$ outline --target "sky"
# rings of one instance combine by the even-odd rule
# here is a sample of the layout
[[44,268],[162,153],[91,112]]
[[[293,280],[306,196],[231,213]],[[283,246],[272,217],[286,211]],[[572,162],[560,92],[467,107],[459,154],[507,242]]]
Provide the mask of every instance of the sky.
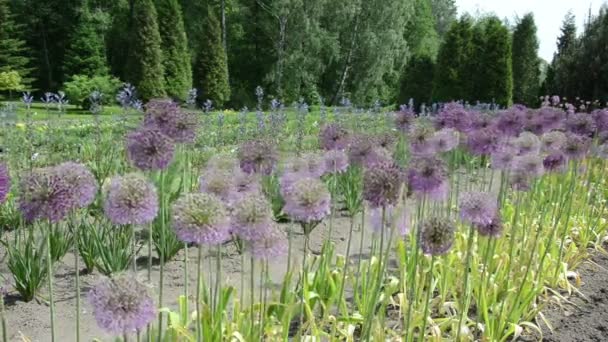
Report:
[[578,33],[581,32],[583,24],[587,17],[590,7],[594,14],[598,13],[600,6],[607,0],[456,0],[459,14],[467,13],[474,14],[494,13],[502,19],[506,18],[513,24],[516,17],[521,17],[528,12],[533,12],[538,31],[537,32],[540,44],[539,49],[539,56],[550,62],[556,49],[556,40],[560,33],[560,28],[564,17],[570,9],[576,17]]

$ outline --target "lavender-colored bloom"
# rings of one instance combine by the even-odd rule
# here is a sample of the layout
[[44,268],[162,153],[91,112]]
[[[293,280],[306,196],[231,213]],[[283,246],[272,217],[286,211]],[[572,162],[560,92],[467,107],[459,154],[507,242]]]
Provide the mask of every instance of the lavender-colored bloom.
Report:
[[543,159],[539,155],[535,154],[528,154],[524,155],[515,157],[512,167],[512,171],[516,172],[520,172],[529,176],[533,178],[542,176],[544,172]]
[[514,146],[518,149],[518,155],[533,154],[539,154],[541,146],[541,142],[537,135],[533,133],[529,132],[522,132],[513,142]]
[[219,244],[227,240],[230,236],[230,224],[226,210],[220,200],[215,196],[203,193],[196,193],[192,194],[187,194],[178,199],[173,205],[173,211],[172,226],[177,236],[181,241],[189,243],[214,245]]
[[252,255],[255,259],[270,260],[283,256],[288,253],[288,241],[286,235],[274,225],[273,225],[269,232],[264,236],[250,243],[250,250]]
[[530,190],[530,184],[532,179],[531,175],[522,169],[513,169],[510,173],[510,178],[509,180],[512,188],[518,191],[526,191]]
[[104,211],[109,220],[114,224],[122,225],[131,224],[136,224],[140,225],[152,222],[155,218],[158,212],[158,201],[156,189],[143,175],[136,173],[132,173],[116,177],[111,180],[105,198]]
[[532,115],[533,113],[534,112],[530,112],[531,116],[527,118],[526,117],[525,123],[524,130],[528,132],[531,132],[532,134],[541,135],[550,130],[542,117],[538,115]]
[[191,113],[183,112],[177,103],[171,100],[165,99],[157,99],[149,101],[146,105],[146,112],[144,118],[144,126],[155,128],[178,143],[188,143],[194,140],[196,133],[197,120],[195,115]]
[[543,159],[543,165],[545,170],[550,173],[553,172],[562,172],[566,171],[567,163],[567,159],[563,153],[559,152],[555,152],[548,155]]
[[329,124],[322,128],[319,134],[319,143],[322,149],[327,150],[342,150],[347,148],[349,143],[349,132],[338,124]]
[[514,159],[518,152],[516,148],[510,144],[500,144],[498,148],[491,154],[491,167],[496,170],[507,170],[511,168]]
[[447,253],[452,246],[455,238],[455,232],[456,228],[454,223],[447,218],[435,217],[431,217],[421,222],[419,227],[420,231],[420,239],[419,243],[423,253],[438,256]]
[[399,200],[404,178],[403,172],[398,166],[391,162],[392,163],[382,163],[378,164],[373,168],[366,169],[364,175],[363,197],[368,203],[371,208],[386,207],[396,205]]
[[501,218],[497,213],[488,223],[480,224],[475,224],[474,226],[479,234],[483,236],[495,238],[500,237],[501,233],[502,235],[503,227]]
[[161,170],[167,168],[173,159],[174,151],[174,145],[172,139],[163,134],[158,129],[143,127],[131,133],[127,136],[127,153],[128,159],[132,162],[134,166],[144,171],[153,170]]
[[410,128],[413,124],[416,116],[414,112],[411,109],[404,105],[402,105],[399,110],[395,115],[395,125],[398,131],[404,133],[408,133]]
[[586,113],[577,113],[568,117],[565,123],[566,128],[569,132],[583,136],[587,136],[588,137],[593,136],[597,129],[597,126],[592,116]]
[[384,207],[385,213],[384,225],[382,222],[382,212],[383,208],[380,207],[371,209],[369,217],[371,226],[375,232],[380,232],[382,228],[389,229],[394,226],[401,236],[407,235],[410,231],[411,226],[410,223],[410,213],[407,207],[391,207]]
[[524,116],[523,111],[518,108],[511,107],[511,108],[500,113],[497,120],[495,125],[496,129],[500,132],[505,136],[518,136],[521,131],[522,133],[524,126]]
[[435,145],[433,141],[434,131],[432,127],[420,123],[411,127],[411,130],[409,138],[410,140],[410,150],[412,154],[420,156],[436,154]]
[[492,117],[488,114],[475,111],[474,111],[470,113],[471,121],[472,121],[471,128],[475,130],[490,127],[494,125],[494,122]]
[[291,159],[286,168],[286,172],[292,173],[296,173],[307,174],[313,177],[320,177],[326,173],[325,164],[324,160],[322,156],[316,153],[307,153],[299,157],[295,157]]
[[232,209],[231,222],[231,226],[232,232],[236,234],[244,240],[251,242],[255,241],[262,240],[269,234],[274,227],[272,217],[272,210],[269,202],[262,194],[248,194],[237,200]]
[[566,156],[570,160],[574,160],[583,158],[589,151],[590,147],[591,139],[588,137],[578,135],[570,133],[566,135],[566,140],[563,146],[562,151]]
[[496,129],[492,128],[483,128],[485,129],[476,130],[469,132],[467,138],[467,147],[470,152],[475,155],[489,155],[493,153],[498,147],[499,143],[499,135]]
[[554,95],[552,96],[551,96],[550,100],[552,105],[555,106],[559,105],[560,101],[560,97],[558,95]]
[[67,180],[58,173],[56,168],[50,167],[31,170],[32,171],[21,178],[20,189],[21,196],[19,202],[19,208],[23,215],[26,221],[31,222],[37,219],[46,219],[52,222],[57,222],[61,220],[72,210],[78,207],[77,197],[72,192],[72,185],[67,182]]
[[565,117],[565,113],[561,109],[552,107],[543,107],[537,111],[537,115],[540,119],[543,124],[544,133],[553,130],[562,128],[563,121]]
[[604,144],[608,142],[608,131],[602,131],[598,133],[597,138],[597,144],[600,145]]
[[211,194],[225,202],[229,202],[230,196],[234,189],[233,184],[233,170],[215,169],[207,169],[199,179],[199,191],[205,193]]
[[391,132],[385,132],[387,133],[380,134],[376,136],[375,135],[375,140],[376,146],[388,150],[392,150],[397,142],[397,137]]
[[445,128],[436,132],[435,132],[433,136],[430,140],[432,146],[435,152],[447,152],[452,150],[457,147],[459,143],[459,139],[458,132],[453,129],[449,128]]
[[378,152],[374,143],[374,139],[370,135],[359,134],[361,135],[354,136],[349,147],[348,152],[349,161],[351,165],[363,166],[365,167],[373,165],[377,163],[382,157]]
[[140,331],[155,319],[157,314],[157,310],[149,290],[145,285],[140,282],[132,275],[120,275],[112,278],[105,278],[93,287],[89,293],[88,297],[90,304],[93,308],[93,314],[100,328],[117,335]]
[[341,173],[346,171],[349,165],[348,158],[347,154],[342,150],[332,150],[325,152],[323,157],[325,165],[325,174]]
[[608,109],[597,109],[599,110],[594,110],[591,114],[592,117],[595,122],[598,132],[601,132],[608,131]]
[[492,194],[485,192],[471,191],[473,192],[467,192],[462,194],[459,200],[460,212],[460,216],[463,221],[475,225],[486,225],[491,223],[493,218],[496,216],[498,211],[496,198]]
[[246,142],[242,145],[240,147],[238,151],[238,157],[241,169],[247,173],[257,173],[267,175],[271,174],[274,170],[278,159],[278,154],[274,144],[270,141],[258,139]]
[[8,193],[10,190],[10,178],[6,164],[2,163],[0,163],[0,204],[4,202],[6,200]]
[[435,157],[418,157],[413,159],[407,173],[408,184],[411,190],[419,195],[423,196],[427,195],[433,198],[438,198],[444,195],[444,193],[447,189],[446,185],[447,175],[447,169],[443,161]]
[[78,207],[84,208],[90,205],[94,200],[97,193],[97,182],[94,176],[88,168],[82,164],[71,162],[66,162],[56,166],[58,174],[71,186],[72,195],[75,196],[76,202],[78,203]]
[[566,136],[563,132],[559,131],[552,131],[544,134],[541,138],[542,151],[549,153],[559,151],[563,148],[566,140]]
[[231,203],[235,199],[246,194],[261,193],[261,187],[259,177],[259,175],[246,173],[239,169],[235,169],[233,179],[233,188],[231,196]]
[[326,185],[320,179],[314,178],[302,178],[294,182],[294,183],[285,197],[285,204],[283,211],[295,221],[306,223],[314,223],[322,220],[330,214],[331,197]]
[[455,129],[460,132],[467,132],[471,129],[472,123],[471,113],[465,108],[460,104],[456,102],[452,102],[445,105],[436,118],[435,124],[438,129],[447,128],[451,128]]

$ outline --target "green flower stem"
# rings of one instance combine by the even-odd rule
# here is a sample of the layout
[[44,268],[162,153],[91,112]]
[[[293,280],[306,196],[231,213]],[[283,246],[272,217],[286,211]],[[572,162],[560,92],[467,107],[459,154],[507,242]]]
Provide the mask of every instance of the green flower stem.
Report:
[[51,254],[51,245],[50,232],[46,235],[47,253],[47,271],[49,296],[50,310],[51,334],[51,341],[54,342],[55,340],[55,321],[54,316],[55,312],[53,292],[53,262]]
[[350,223],[349,235],[348,239],[343,271],[342,280],[340,284],[340,287],[338,299],[339,303],[343,305],[343,315],[346,316],[348,312],[347,302],[342,300],[343,298],[346,278],[348,271],[349,260],[350,254],[351,244],[354,227],[354,218],[351,218]]
[[80,282],[79,251],[79,235],[80,225],[75,223],[74,228],[74,258],[75,278],[76,296],[75,294],[76,304],[76,342],[80,342]]
[[[158,306],[163,308],[163,296],[164,272],[166,240],[165,237],[165,198],[164,193],[165,173],[161,169],[160,174],[159,194],[160,210],[160,226],[161,224],[160,233],[160,262],[159,297]],[[163,313],[159,311],[158,318],[158,337],[157,341],[162,342]]]
[[[421,231],[418,227],[415,230],[415,238],[412,242],[411,250],[414,254],[408,266],[409,270],[407,283],[408,289],[408,309],[406,318],[405,323],[405,327],[406,341],[410,340],[410,321],[413,309],[414,304],[416,287],[415,280],[415,276],[417,272],[418,264],[418,260],[419,250],[418,252]],[[418,205],[418,210],[416,223],[418,226],[422,218],[424,213],[424,209],[426,200],[424,197]]]
[[457,329],[456,342],[460,341],[460,335],[462,330],[462,326],[465,316],[468,316],[468,308],[470,300],[469,282],[470,272],[470,262],[475,236],[475,230],[472,224],[469,228],[468,240],[467,245],[467,253],[465,259],[463,299],[459,321]]
[[195,295],[196,301],[196,318],[195,327],[196,331],[197,341],[202,341],[203,337],[202,336],[202,312],[201,308],[202,274],[202,256],[203,252],[202,251],[203,247],[200,245],[198,246],[197,263],[197,284],[196,297]]
[[7,342],[9,341],[7,335],[7,324],[5,315],[4,294],[0,294],[0,321],[2,333],[2,340],[3,342]]
[[433,279],[433,275],[435,259],[435,255],[431,255],[431,262],[429,274],[429,278],[424,310],[422,327],[420,331],[420,336],[419,341],[425,341],[426,331],[427,318],[429,314],[429,303],[431,299]]

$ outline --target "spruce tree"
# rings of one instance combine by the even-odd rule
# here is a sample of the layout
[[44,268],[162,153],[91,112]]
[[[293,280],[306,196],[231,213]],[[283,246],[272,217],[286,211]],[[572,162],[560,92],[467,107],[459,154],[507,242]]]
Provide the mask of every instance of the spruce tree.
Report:
[[507,106],[512,103],[513,82],[512,75],[511,48],[511,39],[509,31],[505,25],[496,17],[489,17],[483,21],[485,36],[485,42],[484,49],[480,56],[480,70],[483,70],[483,76],[484,80],[483,87],[479,93],[479,100],[485,102],[494,101],[500,105]]
[[557,51],[554,57],[551,65],[554,72],[553,83],[549,85],[549,89],[552,91],[553,95],[559,95],[563,97],[574,97],[578,92],[574,79],[576,70],[576,52],[577,46],[575,17],[570,11],[565,17],[561,28],[561,32],[557,42]]
[[155,97],[162,97],[166,95],[164,85],[164,72],[162,62],[161,39],[157,22],[157,14],[152,0],[132,0],[132,16],[130,26],[130,44],[127,76],[127,80],[136,86],[139,94],[145,101]]
[[411,53],[416,56],[421,56],[425,55],[434,58],[437,53],[439,46],[439,41],[435,26],[430,0],[415,0],[414,3],[413,12],[406,26],[406,30],[405,34],[407,43]]
[[192,86],[192,71],[190,53],[188,47],[188,42],[185,31],[181,7],[178,0],[156,0],[156,6],[158,14],[158,21],[162,44],[165,87],[168,96],[177,99],[185,99],[188,91]]
[[227,68],[225,52],[223,48],[220,24],[212,8],[208,8],[205,16],[203,19],[203,37],[201,37],[202,46],[198,54],[195,66],[195,82],[200,92],[200,99],[210,99],[218,109],[230,99],[230,89],[227,78]]
[[432,11],[435,19],[435,24],[436,30],[440,38],[443,38],[449,29],[452,24],[457,20],[457,7],[454,0],[431,0]]
[[433,99],[439,101],[447,101],[464,99],[467,96],[466,81],[471,78],[468,68],[469,62],[471,55],[472,33],[472,20],[469,16],[464,16],[452,25],[448,31],[439,51],[436,64],[436,71],[434,76]]
[[71,35],[70,43],[67,49],[64,64],[64,73],[68,78],[74,75],[85,75],[89,77],[108,75],[108,71],[104,38],[105,29],[109,20],[107,14],[100,10],[91,11],[88,0],[81,0],[79,13],[80,12],[75,29]]
[[29,53],[28,49],[24,40],[20,38],[20,26],[16,22],[10,7],[9,0],[0,0],[0,72],[8,72],[13,71],[18,73],[21,80],[21,84],[28,88],[33,81],[31,73],[32,69],[29,67],[30,61],[28,57]]
[[415,105],[417,108],[423,103],[430,104],[432,98],[433,84],[435,68],[435,64],[432,58],[427,55],[418,55],[411,58],[405,69],[403,81],[401,85],[398,101],[401,104],[408,103],[409,99],[414,99]]
[[535,104],[538,100],[540,69],[540,61],[538,55],[538,51],[539,43],[536,34],[536,27],[533,14],[529,13],[524,16],[517,24],[513,33],[512,51],[513,81],[513,102],[529,105]]

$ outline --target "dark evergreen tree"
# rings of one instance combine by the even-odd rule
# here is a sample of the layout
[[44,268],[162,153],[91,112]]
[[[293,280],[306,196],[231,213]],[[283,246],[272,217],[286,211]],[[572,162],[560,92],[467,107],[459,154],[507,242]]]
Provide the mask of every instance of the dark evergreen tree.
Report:
[[21,84],[28,88],[32,84],[30,61],[29,56],[31,52],[29,51],[25,41],[21,37],[22,27],[17,23],[9,5],[9,0],[0,0],[0,72],[5,72],[14,71],[18,73],[21,79]]
[[157,97],[162,97],[166,95],[164,84],[164,71],[162,62],[161,39],[157,22],[157,14],[152,0],[132,0],[132,20],[130,26],[130,37],[129,42],[130,46],[127,75],[127,80],[136,86],[139,94],[145,100]]
[[479,54],[480,61],[478,70],[483,72],[476,81],[481,88],[477,92],[479,101],[486,102],[492,101],[504,106],[509,106],[512,102],[513,83],[512,74],[511,49],[511,39],[509,31],[505,25],[496,17],[488,17],[477,25],[483,25],[484,35],[484,50]]
[[432,58],[427,55],[422,55],[411,58],[405,69],[403,81],[400,90],[398,101],[398,103],[403,104],[408,103],[410,99],[414,99],[415,106],[418,107],[423,103],[430,104],[432,98],[433,84],[435,68],[435,64]]
[[473,20],[467,16],[463,16],[450,27],[442,44],[439,51],[436,64],[436,71],[434,76],[433,99],[439,101],[447,101],[463,99],[468,96],[465,81],[471,77],[468,69],[471,52]]
[[517,24],[513,33],[512,51],[513,81],[513,102],[529,105],[537,104],[540,82],[540,60],[538,56],[538,51],[539,43],[536,34],[536,27],[533,14],[529,13],[524,16]]
[[457,20],[457,8],[454,0],[431,0],[432,10],[435,20],[435,27],[438,34],[440,38],[443,38],[449,29],[452,24]]
[[582,99],[591,101],[598,100],[605,103],[608,99],[608,50],[607,46],[608,38],[608,7],[602,7],[598,15],[590,17],[578,42],[574,56],[575,66],[575,70],[569,79],[570,84],[565,88],[571,91],[570,96],[578,96]]
[[576,52],[577,46],[575,17],[570,11],[564,19],[561,29],[561,33],[557,42],[557,51],[555,54],[551,65],[554,73],[553,82],[548,87],[552,94],[568,98],[576,96],[577,91],[575,84],[574,77],[576,70]]
[[436,56],[439,46],[439,39],[435,28],[435,24],[430,0],[414,0],[413,12],[406,25],[405,38],[411,53],[416,56],[421,56],[425,55],[433,58]]
[[64,64],[64,74],[68,77],[75,75],[85,75],[90,77],[107,75],[108,71],[104,37],[109,21],[107,14],[100,9],[91,10],[88,0],[82,0],[80,5],[79,14],[75,28],[71,35],[70,43],[67,49]]
[[112,5],[108,7],[106,11],[111,14],[111,22],[106,37],[106,41],[108,61],[111,73],[124,80],[128,79],[127,71],[130,46],[130,29],[131,13],[129,0],[117,0],[111,2]]
[[188,42],[185,31],[181,7],[178,0],[156,0],[156,5],[158,16],[159,29],[162,42],[163,61],[165,84],[165,89],[168,96],[177,99],[185,99],[188,91],[192,86],[192,73],[190,53],[188,46]]
[[204,44],[199,52],[195,66],[195,83],[199,90],[199,99],[210,99],[214,104],[217,109],[221,107],[230,99],[230,89],[227,78],[227,68],[225,52],[223,48],[220,23],[212,7],[208,7],[207,13],[203,19],[203,30],[204,34],[201,40]]

